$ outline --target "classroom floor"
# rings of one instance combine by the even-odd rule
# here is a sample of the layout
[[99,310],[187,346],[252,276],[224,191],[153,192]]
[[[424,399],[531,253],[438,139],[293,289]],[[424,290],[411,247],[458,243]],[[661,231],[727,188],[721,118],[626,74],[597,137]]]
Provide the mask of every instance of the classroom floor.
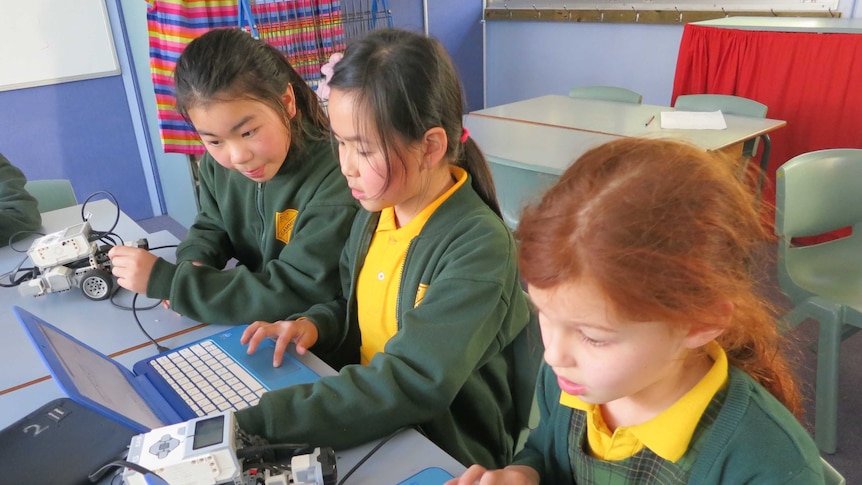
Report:
[[[857,463],[862,455],[862,384],[862,331],[849,338],[842,344],[841,355],[839,392],[840,400],[838,412],[839,425],[837,453],[830,455],[824,455],[825,459],[845,477],[848,484],[862,484],[862,466]],[[794,329],[791,335],[795,341],[798,371],[801,379],[806,408],[805,425],[812,431],[814,411],[813,407],[816,355],[811,349],[811,344],[817,341],[817,323],[810,320],[804,322]],[[778,308],[788,308],[790,303],[780,290],[777,282],[775,260],[777,252],[774,245],[765,246],[759,259],[758,272],[763,287],[763,291]],[[168,230],[182,240],[185,236],[188,229],[166,216],[160,216],[155,218],[136,221],[149,232]]]

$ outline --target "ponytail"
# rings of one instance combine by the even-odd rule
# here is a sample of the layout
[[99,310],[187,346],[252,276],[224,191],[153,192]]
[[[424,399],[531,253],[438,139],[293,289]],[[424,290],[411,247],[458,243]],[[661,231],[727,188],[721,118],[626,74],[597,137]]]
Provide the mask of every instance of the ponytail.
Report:
[[456,164],[466,170],[470,175],[472,179],[472,187],[486,204],[502,219],[502,214],[496,194],[495,186],[488,162],[478,145],[472,138],[468,137],[462,145],[464,145]]

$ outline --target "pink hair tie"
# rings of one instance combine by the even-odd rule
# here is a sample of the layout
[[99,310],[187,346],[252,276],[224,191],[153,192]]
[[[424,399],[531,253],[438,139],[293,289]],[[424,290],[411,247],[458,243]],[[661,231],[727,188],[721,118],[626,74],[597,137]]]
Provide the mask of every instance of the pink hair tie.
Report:
[[466,127],[462,127],[462,134],[460,139],[460,143],[463,144],[466,142],[469,136],[469,132],[467,128]]

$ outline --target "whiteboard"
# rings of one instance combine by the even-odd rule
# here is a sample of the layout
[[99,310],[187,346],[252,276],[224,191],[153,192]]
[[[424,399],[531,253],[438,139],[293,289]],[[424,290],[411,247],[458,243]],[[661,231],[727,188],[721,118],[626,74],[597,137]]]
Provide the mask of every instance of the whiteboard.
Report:
[[0,91],[115,75],[120,71],[110,26],[110,21],[104,0],[0,0]]

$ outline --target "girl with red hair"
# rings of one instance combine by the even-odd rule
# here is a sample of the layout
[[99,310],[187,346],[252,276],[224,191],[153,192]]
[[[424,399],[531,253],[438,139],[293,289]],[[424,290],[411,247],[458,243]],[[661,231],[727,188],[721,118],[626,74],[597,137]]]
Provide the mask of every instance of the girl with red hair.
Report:
[[755,196],[734,176],[733,162],[680,142],[651,139],[622,139],[592,149],[573,164],[535,206],[526,208],[517,231],[520,271],[539,314],[546,360],[536,385],[541,422],[511,466],[492,472],[476,465],[450,484],[657,484],[824,483],[818,449],[795,415],[801,412],[800,399],[771,307],[758,293],[751,265],[755,253],[770,236],[759,218]]

